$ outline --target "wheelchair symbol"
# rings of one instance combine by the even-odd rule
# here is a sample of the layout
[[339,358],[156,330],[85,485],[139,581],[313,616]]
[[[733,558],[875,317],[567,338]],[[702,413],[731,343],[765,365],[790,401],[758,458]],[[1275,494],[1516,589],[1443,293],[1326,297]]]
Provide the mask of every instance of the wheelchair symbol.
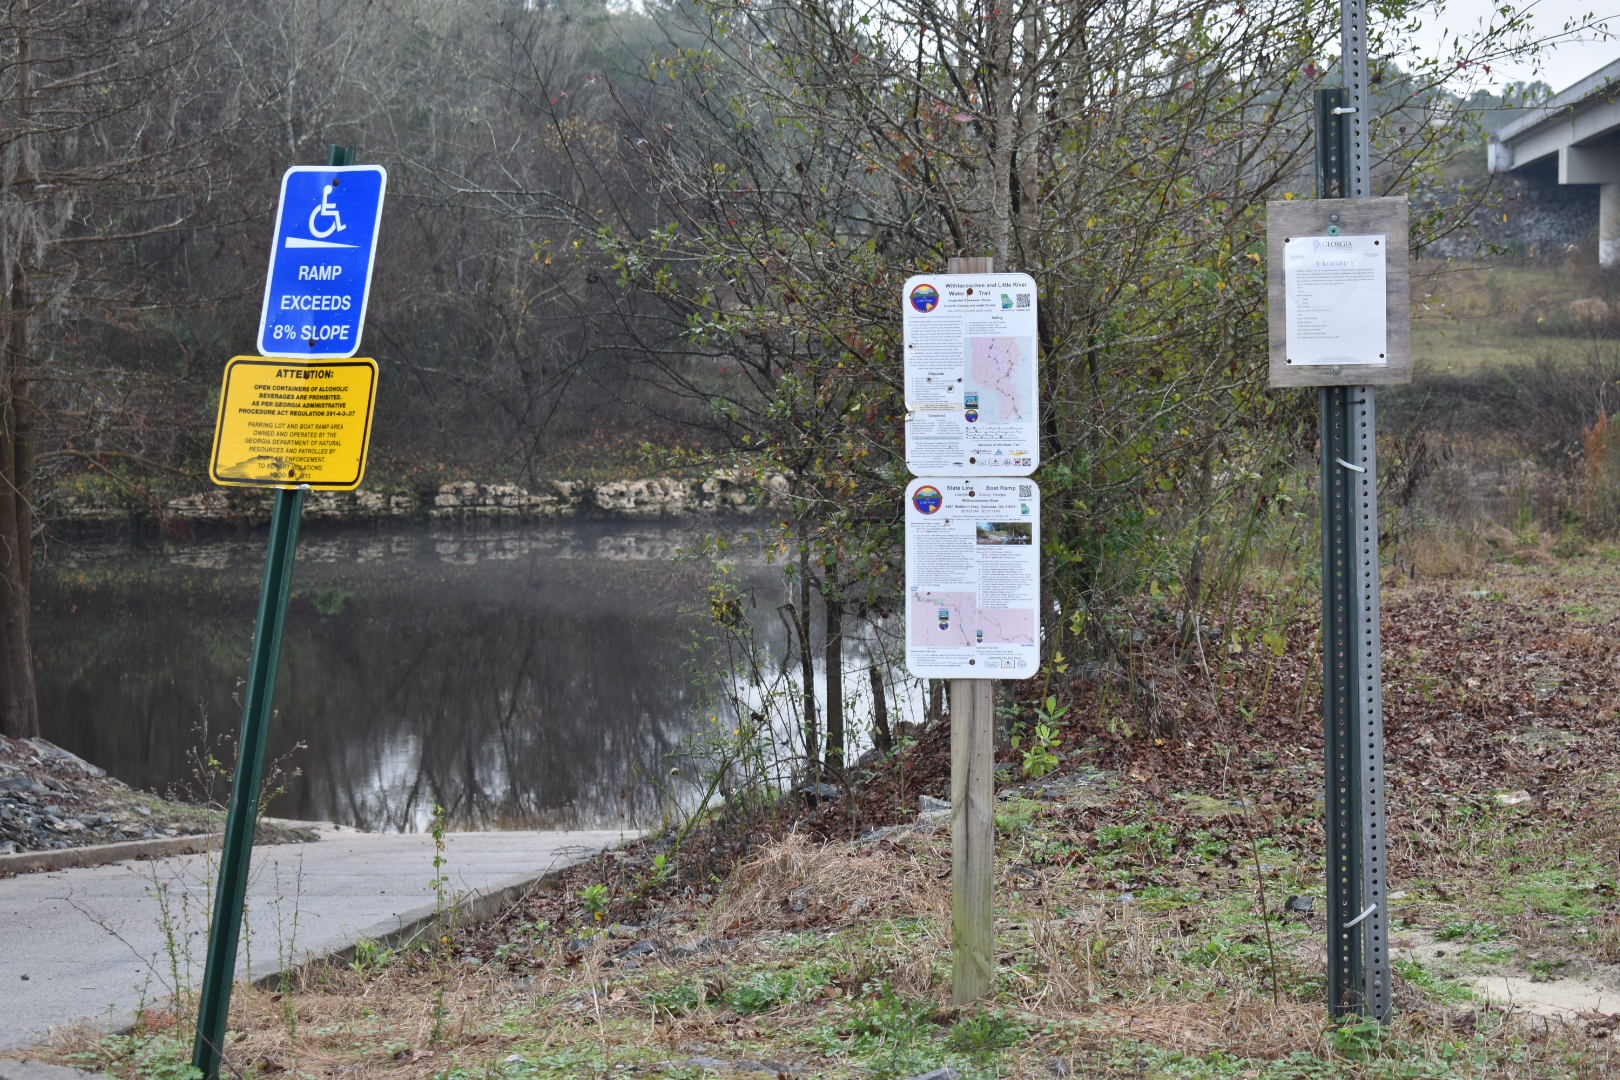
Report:
[[[342,222],[338,209],[329,201],[335,189],[335,183],[326,185],[322,193],[321,202],[313,209],[309,219],[309,231],[315,238],[324,238],[336,232],[344,231],[346,227]],[[318,226],[317,222],[323,219],[329,219],[330,223],[324,229]]]

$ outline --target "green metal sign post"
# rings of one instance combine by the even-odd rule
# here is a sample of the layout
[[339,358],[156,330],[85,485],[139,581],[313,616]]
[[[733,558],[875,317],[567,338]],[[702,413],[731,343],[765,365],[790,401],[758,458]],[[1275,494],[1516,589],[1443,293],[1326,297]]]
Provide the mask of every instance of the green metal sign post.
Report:
[[[1329,1013],[1335,1017],[1362,1017],[1388,1024],[1392,1010],[1387,924],[1386,821],[1384,802],[1375,397],[1373,385],[1327,385],[1319,388],[1321,484],[1325,786]],[[1318,196],[1323,199],[1367,199],[1369,162],[1364,131],[1365,0],[1344,0],[1345,87],[1318,91],[1316,101]]]
[[1409,210],[1405,197],[1372,195],[1365,0],[1342,0],[1342,87],[1320,90],[1316,98],[1317,199],[1272,201],[1267,208],[1269,380],[1273,388],[1311,387],[1319,392],[1321,473],[1323,703],[1329,1013],[1336,1018],[1358,1017],[1387,1024],[1392,1012],[1388,914],[1387,815],[1384,780],[1376,387],[1407,382],[1411,377]]
[[[207,1080],[219,1078],[263,774],[263,761],[305,491],[301,489],[278,489],[271,518],[267,556],[248,681],[239,748],[216,887],[192,1062]],[[353,165],[353,149],[333,146],[328,164],[335,166]]]

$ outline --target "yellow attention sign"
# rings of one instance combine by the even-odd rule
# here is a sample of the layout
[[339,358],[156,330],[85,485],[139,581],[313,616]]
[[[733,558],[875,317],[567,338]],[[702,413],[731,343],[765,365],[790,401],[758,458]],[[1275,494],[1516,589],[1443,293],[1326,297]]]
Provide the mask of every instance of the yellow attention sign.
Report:
[[216,485],[343,490],[355,489],[362,481],[371,428],[378,368],[374,360],[365,358],[336,361],[304,362],[239,355],[227,362],[209,471]]

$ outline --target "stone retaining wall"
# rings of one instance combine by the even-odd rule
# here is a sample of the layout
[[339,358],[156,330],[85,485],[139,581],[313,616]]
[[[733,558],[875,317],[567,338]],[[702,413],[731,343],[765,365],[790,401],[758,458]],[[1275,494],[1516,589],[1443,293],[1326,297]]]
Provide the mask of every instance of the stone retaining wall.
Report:
[[[601,482],[549,481],[532,490],[513,484],[485,484],[469,481],[443,484],[429,498],[408,490],[311,491],[305,502],[303,519],[363,523],[424,518],[436,520],[535,520],[577,515],[647,519],[702,514],[746,515],[787,505],[787,485],[784,477],[718,472],[703,478],[682,479],[662,477]],[[218,488],[168,500],[159,513],[159,527],[258,525],[269,520],[275,492],[267,489]],[[82,500],[60,499],[51,508],[51,520],[66,525],[113,525],[151,519],[150,515]]]

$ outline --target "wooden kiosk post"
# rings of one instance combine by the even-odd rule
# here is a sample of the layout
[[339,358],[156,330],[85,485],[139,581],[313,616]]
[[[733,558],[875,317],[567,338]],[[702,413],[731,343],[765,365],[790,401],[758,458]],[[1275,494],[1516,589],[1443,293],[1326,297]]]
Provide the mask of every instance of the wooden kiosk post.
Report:
[[[950,682],[951,758],[952,910],[952,1002],[959,1006],[992,992],[994,971],[993,893],[994,863],[994,756],[993,752],[994,684],[990,679],[955,679]],[[958,274],[994,272],[994,259],[986,257],[949,259],[947,273]]]

